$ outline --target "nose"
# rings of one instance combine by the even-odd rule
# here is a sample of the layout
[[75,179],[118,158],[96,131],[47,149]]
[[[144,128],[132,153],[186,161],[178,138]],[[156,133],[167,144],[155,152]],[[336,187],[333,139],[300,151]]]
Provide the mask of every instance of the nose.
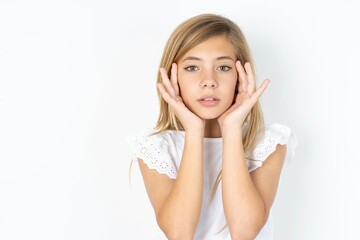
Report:
[[205,82],[201,85],[204,87],[209,87],[213,88],[217,86],[216,85],[214,82],[207,82],[209,81]]
[[213,88],[217,87],[217,83],[213,74],[212,73],[208,73],[207,75],[206,73],[201,83],[201,86],[204,87],[209,87]]

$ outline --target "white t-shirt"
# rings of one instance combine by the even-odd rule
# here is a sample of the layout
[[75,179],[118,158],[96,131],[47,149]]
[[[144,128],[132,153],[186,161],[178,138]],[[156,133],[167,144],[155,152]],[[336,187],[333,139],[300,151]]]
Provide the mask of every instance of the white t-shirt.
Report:
[[[210,201],[211,194],[214,184],[222,165],[222,138],[204,138],[203,151],[204,166],[203,199],[201,213],[194,240],[224,240],[231,239],[227,226],[223,208],[221,193],[221,181],[219,185],[212,201]],[[180,164],[184,146],[185,134],[183,131],[168,130],[156,135],[148,136],[151,131],[150,130],[135,134],[128,138],[127,141],[131,148],[134,156],[134,161],[138,158],[142,159],[150,169],[154,169],[172,179],[176,179],[177,174]],[[275,150],[277,144],[287,145],[287,150],[285,163],[289,162],[293,155],[296,144],[296,137],[288,127],[278,124],[273,124],[265,128],[263,136],[248,158],[258,160],[254,161],[247,160],[247,165],[250,172],[262,166],[263,161]],[[256,240],[269,240],[273,239],[273,221],[271,211],[267,222],[256,238]]]

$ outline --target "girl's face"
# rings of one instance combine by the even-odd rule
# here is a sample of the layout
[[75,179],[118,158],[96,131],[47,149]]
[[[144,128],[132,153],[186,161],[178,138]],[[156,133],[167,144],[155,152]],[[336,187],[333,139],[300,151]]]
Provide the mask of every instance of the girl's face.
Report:
[[238,75],[235,65],[236,57],[234,48],[230,41],[224,36],[214,36],[198,45],[186,53],[178,62],[178,80],[181,96],[186,106],[193,112],[203,119],[214,119],[218,117],[223,113],[231,106],[233,102]]

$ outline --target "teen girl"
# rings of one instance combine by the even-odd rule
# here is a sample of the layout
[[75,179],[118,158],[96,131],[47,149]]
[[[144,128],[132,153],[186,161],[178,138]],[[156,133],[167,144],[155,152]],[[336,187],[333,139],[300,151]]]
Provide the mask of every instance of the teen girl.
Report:
[[156,216],[157,223],[168,239],[194,239],[198,240],[219,239],[267,239],[272,239],[272,229],[271,210],[276,194],[282,169],[285,159],[292,156],[296,140],[290,129],[284,125],[273,124],[264,128],[259,99],[270,81],[265,79],[257,89],[255,82],[255,75],[251,55],[245,38],[238,26],[227,18],[212,14],[203,14],[189,19],[178,26],[169,38],[162,56],[157,82],[160,105],[160,114],[154,131],[135,135],[130,139],[135,156],[138,161],[145,186]]

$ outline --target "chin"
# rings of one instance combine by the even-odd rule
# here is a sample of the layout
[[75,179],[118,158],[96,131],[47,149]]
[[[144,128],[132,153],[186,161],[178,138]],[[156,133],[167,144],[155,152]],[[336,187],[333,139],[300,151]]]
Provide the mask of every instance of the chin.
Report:
[[209,113],[211,112],[205,112],[207,113],[202,112],[201,113],[197,113],[196,115],[201,118],[205,120],[209,120],[216,119],[221,115],[221,113],[215,112]]

